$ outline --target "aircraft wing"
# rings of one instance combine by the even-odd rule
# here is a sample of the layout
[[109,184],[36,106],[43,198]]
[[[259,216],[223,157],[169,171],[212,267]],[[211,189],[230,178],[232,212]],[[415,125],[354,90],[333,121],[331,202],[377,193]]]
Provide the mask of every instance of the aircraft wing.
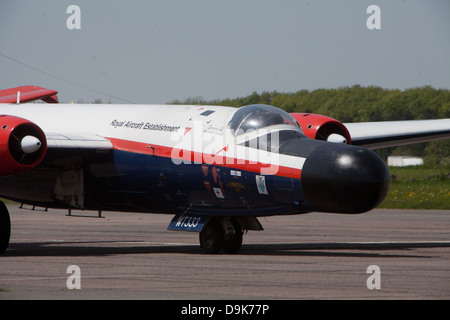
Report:
[[47,155],[39,167],[58,167],[62,168],[67,167],[75,167],[83,165],[91,165],[103,163],[110,156],[113,149],[113,145],[110,140],[107,139],[98,135],[91,134],[71,133],[66,133],[62,134],[58,133],[46,133],[47,145]]
[[111,141],[98,135],[91,134],[63,133],[65,134],[53,133],[46,134],[48,148],[52,148],[56,149],[61,148],[65,149],[69,148],[84,149],[96,149],[97,151],[110,150],[114,148]]
[[44,88],[36,86],[21,86],[17,87],[8,89],[0,90],[0,103],[22,103],[29,102],[42,99],[44,102],[51,103],[58,103],[57,91]]
[[370,149],[374,149],[397,146],[430,141],[439,139],[450,138],[450,119],[438,119],[434,120],[419,120],[397,121],[372,122],[352,123],[344,123],[350,134],[353,145],[361,146]]

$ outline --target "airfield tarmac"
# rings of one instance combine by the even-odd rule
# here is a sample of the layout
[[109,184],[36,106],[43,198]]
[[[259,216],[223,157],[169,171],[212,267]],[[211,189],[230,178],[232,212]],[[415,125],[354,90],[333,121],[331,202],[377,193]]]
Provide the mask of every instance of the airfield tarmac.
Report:
[[[379,209],[360,215],[346,215],[315,213],[303,215],[259,218],[265,231],[250,231],[244,237],[243,247],[237,255],[206,255],[199,248],[197,233],[166,231],[172,216],[104,212],[99,219],[96,212],[71,212],[86,217],[66,216],[67,211],[51,209],[47,212],[20,209],[15,205],[9,205],[12,223],[11,243],[5,254],[0,257],[0,299],[184,299],[193,300],[226,299],[264,300],[269,299],[450,299],[450,211],[398,210]],[[72,274],[66,271],[71,264],[79,267],[80,289],[68,290],[67,281]],[[366,270],[373,265],[378,266],[377,280],[380,288],[368,289],[367,279],[375,274]]]

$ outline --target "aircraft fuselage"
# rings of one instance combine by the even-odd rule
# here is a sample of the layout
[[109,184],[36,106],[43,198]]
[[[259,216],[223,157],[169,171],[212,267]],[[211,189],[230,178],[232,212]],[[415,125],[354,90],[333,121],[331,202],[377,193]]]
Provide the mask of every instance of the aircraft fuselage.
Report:
[[[0,196],[18,201],[48,207],[63,207],[84,209],[174,213],[189,211],[196,214],[227,216],[256,216],[303,213],[322,209],[323,200],[333,195],[332,203],[323,207],[325,211],[357,213],[369,210],[383,198],[387,182],[385,168],[370,151],[361,148],[308,139],[294,121],[276,119],[268,125],[253,124],[258,119],[249,119],[261,111],[256,108],[236,119],[235,114],[240,109],[213,106],[121,105],[23,104],[1,106],[0,113],[22,117],[35,123],[47,134],[49,146],[45,160],[35,168],[18,175],[1,178]],[[103,137],[111,142],[113,148],[90,147],[89,143],[94,136]],[[350,155],[340,162],[329,158],[331,153]],[[65,138],[72,141],[64,148],[52,149],[52,143],[65,143]],[[317,155],[319,149],[326,150],[314,161],[307,160],[310,155]],[[369,205],[357,205],[366,201],[366,192],[371,192]],[[332,176],[325,180],[319,174],[326,171]],[[267,120],[273,110],[269,109],[263,118]],[[319,172],[317,179],[307,172]],[[363,181],[362,173],[371,181]],[[74,154],[74,149],[81,149],[81,153]],[[376,162],[375,167],[366,161]],[[373,167],[380,168],[370,173]]]

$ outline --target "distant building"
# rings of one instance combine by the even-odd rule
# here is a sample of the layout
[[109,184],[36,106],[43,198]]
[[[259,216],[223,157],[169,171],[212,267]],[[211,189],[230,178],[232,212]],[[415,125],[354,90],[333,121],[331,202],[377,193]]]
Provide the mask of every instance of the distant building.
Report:
[[388,166],[399,167],[412,166],[423,165],[424,161],[423,162],[423,158],[410,156],[388,156],[387,160],[388,164]]

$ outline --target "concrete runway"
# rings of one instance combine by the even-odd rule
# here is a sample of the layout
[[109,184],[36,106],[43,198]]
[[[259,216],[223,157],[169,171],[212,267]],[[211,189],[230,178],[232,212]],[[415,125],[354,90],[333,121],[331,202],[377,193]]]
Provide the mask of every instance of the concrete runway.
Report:
[[[346,215],[315,213],[304,215],[259,218],[265,230],[260,232],[250,231],[244,238],[244,243],[239,255],[205,255],[199,248],[197,233],[166,231],[172,216],[105,212],[102,218],[95,218],[97,212],[71,212],[89,217],[66,217],[66,211],[51,209],[47,212],[26,210],[10,205],[12,225],[11,243],[6,253],[0,257],[0,299],[186,299],[193,300],[220,299],[248,299],[253,300],[276,299],[450,299],[450,211],[375,210],[361,215]],[[68,290],[67,279],[73,275],[66,270],[71,264],[79,267],[81,289]],[[368,278],[378,276],[380,289],[369,289],[367,285]],[[378,265],[380,273],[366,273],[370,265]]]

